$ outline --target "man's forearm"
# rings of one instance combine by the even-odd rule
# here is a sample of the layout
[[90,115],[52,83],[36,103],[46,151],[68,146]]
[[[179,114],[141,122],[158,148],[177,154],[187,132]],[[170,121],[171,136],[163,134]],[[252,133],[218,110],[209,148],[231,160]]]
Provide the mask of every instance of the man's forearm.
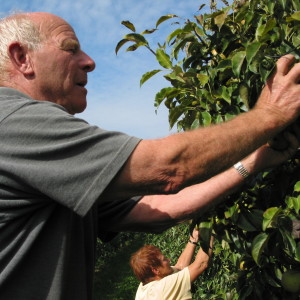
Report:
[[228,122],[218,125],[187,132],[175,134],[165,138],[157,140],[145,140],[140,143],[126,164],[122,172],[116,180],[120,189],[114,188],[115,184],[111,186],[111,191],[115,197],[118,190],[124,198],[124,193],[128,193],[128,197],[137,194],[144,195],[168,193],[174,193],[186,186],[203,181],[219,173],[232,165],[272,138],[282,128],[280,124],[275,124],[272,119],[267,116],[263,117],[265,113],[261,110],[254,110],[243,114]]
[[267,83],[254,109],[238,116],[229,122],[192,131],[175,134],[165,138],[153,140],[145,140],[140,142],[120,172],[107,190],[107,197],[122,197],[138,195],[164,194],[175,193],[186,186],[203,181],[226,169],[265,143],[291,123],[298,117],[300,109],[300,85],[298,84],[300,75],[300,64],[290,68],[293,61],[292,56],[288,55],[278,61],[275,75]]
[[238,188],[244,181],[243,177],[234,169],[230,167],[230,169],[202,183],[188,187],[176,194],[172,195],[162,195],[144,196],[129,213],[119,224],[115,224],[116,228],[112,229],[117,231],[119,230],[160,232],[176,224],[181,221],[190,219],[197,214],[200,214]]

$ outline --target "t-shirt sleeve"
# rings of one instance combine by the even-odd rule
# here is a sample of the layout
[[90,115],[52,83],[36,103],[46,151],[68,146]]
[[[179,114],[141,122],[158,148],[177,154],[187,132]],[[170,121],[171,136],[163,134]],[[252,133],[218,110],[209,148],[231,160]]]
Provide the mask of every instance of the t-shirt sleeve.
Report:
[[114,238],[119,232],[110,232],[111,224],[117,223],[129,213],[142,197],[143,196],[137,196],[129,199],[111,201],[98,204],[98,236],[103,242],[107,242]]
[[26,195],[34,194],[45,201],[55,201],[69,208],[83,217],[91,207],[100,197],[102,193],[126,161],[141,139],[118,132],[107,131],[95,126],[91,126],[86,122],[69,114],[60,106],[47,102],[31,101],[1,121],[0,126],[0,139],[6,140],[0,150],[1,168],[5,174],[2,183],[13,189],[20,190]]

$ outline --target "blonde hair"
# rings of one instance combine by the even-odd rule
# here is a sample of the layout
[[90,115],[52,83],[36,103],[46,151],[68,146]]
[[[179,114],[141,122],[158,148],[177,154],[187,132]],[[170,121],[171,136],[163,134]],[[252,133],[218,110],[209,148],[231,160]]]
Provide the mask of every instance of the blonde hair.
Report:
[[6,71],[6,65],[9,59],[8,50],[8,46],[13,42],[18,42],[26,47],[30,50],[35,50],[39,48],[43,39],[41,34],[36,26],[25,13],[16,13],[11,15],[4,18],[0,19],[0,73],[2,73],[2,78]]

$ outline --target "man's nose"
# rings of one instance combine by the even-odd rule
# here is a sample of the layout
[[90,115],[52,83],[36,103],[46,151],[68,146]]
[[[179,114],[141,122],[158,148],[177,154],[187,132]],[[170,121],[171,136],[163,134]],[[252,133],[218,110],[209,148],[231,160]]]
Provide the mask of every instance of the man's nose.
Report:
[[83,53],[85,57],[83,61],[83,68],[86,72],[90,72],[94,70],[96,66],[95,61],[89,56],[85,53],[83,51]]

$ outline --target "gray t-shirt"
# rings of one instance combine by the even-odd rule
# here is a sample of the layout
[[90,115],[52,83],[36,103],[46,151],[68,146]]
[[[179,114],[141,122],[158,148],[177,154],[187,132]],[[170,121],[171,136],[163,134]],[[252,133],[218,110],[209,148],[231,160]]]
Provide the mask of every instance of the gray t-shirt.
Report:
[[[92,299],[92,291],[96,238],[98,234],[98,219],[107,203],[100,203],[99,199],[102,193],[126,161],[140,140],[118,132],[105,131],[67,113],[63,107],[46,101],[35,101],[13,89],[0,88],[0,300],[7,300],[60,300]],[[134,205],[135,200],[129,200],[128,207],[121,201],[117,202],[120,208],[118,218],[124,212]],[[103,212],[107,219],[114,222],[114,208],[110,205],[111,212]],[[108,223],[104,231],[109,229]]]

